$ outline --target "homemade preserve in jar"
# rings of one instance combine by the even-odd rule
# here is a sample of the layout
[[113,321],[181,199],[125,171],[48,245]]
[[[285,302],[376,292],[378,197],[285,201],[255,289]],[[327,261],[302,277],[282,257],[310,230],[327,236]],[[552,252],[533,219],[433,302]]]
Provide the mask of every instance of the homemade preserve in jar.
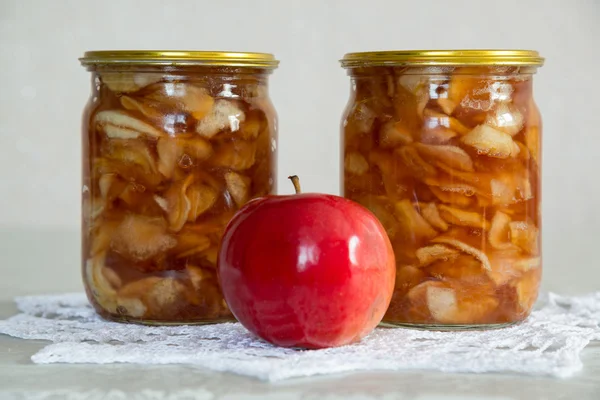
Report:
[[80,61],[92,74],[92,93],[83,115],[82,252],[83,277],[88,297],[98,313],[111,320],[153,324],[207,323],[233,319],[222,296],[215,269],[219,243],[225,226],[238,208],[252,198],[274,193],[276,178],[276,114],[268,96],[267,78],[278,63],[271,54],[251,53],[159,51],[96,51],[87,53]]
[[528,316],[536,299],[541,275],[541,178],[541,119],[532,95],[532,76],[544,61],[535,51],[402,51],[347,54],[341,62],[351,78],[351,97],[343,117],[342,132],[343,195],[370,209],[383,223],[392,242],[397,262],[397,275],[394,295],[383,322],[392,325],[405,325],[436,329],[461,329],[498,327],[523,320]]

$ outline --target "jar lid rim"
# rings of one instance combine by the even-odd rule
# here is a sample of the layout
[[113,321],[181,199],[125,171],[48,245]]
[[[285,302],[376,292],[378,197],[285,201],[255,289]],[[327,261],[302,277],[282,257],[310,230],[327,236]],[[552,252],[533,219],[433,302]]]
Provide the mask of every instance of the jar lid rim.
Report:
[[279,61],[275,59],[274,54],[251,52],[215,51],[162,50],[104,50],[100,51],[87,51],[79,60],[83,66],[115,64],[136,65],[159,65],[170,66],[193,65],[248,67],[271,69],[277,68]]
[[434,66],[438,65],[445,66],[460,66],[464,65],[479,66],[501,65],[506,66],[543,66],[545,59],[539,55],[538,51],[530,50],[476,49],[466,49],[462,50],[415,50],[381,51],[347,53],[340,61],[343,68],[352,68],[370,66]]

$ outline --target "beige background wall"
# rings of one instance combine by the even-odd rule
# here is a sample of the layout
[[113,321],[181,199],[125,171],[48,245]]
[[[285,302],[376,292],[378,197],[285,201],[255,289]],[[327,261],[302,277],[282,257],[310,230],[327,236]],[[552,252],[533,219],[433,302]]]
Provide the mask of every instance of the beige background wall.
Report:
[[292,172],[301,176],[306,190],[338,193],[338,130],[340,116],[348,95],[349,82],[337,61],[345,52],[387,49],[449,48],[522,48],[539,50],[548,60],[536,78],[535,91],[544,119],[544,226],[545,288],[557,291],[587,291],[600,288],[600,270],[595,251],[600,248],[600,191],[598,174],[600,170],[600,99],[597,80],[600,67],[600,2],[593,0],[557,1],[529,0],[473,1],[282,1],[246,1],[80,0],[66,1],[0,0],[0,277],[0,298],[31,292],[80,290],[78,264],[80,114],[89,92],[89,76],[76,60],[86,49],[220,49],[274,52],[282,64],[272,77],[272,96],[280,117],[279,185],[283,192],[292,191],[284,178]]

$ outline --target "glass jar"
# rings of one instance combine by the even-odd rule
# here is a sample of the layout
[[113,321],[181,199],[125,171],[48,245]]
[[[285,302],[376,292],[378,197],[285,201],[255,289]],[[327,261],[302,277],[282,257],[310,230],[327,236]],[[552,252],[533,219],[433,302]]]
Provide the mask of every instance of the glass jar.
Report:
[[528,316],[537,297],[541,274],[540,212],[541,156],[540,148],[541,120],[532,95],[532,76],[543,61],[536,51],[468,51],[408,51],[347,54],[341,62],[351,77],[351,96],[343,118],[341,142],[343,175],[342,194],[370,209],[382,221],[393,244],[397,265],[396,287],[391,304],[383,320],[384,324],[436,329],[471,329],[500,327],[523,320]]
[[106,319],[149,324],[210,323],[234,319],[222,296],[216,273],[216,261],[219,243],[225,226],[236,211],[251,198],[275,192],[277,123],[276,113],[268,96],[267,77],[278,63],[271,54],[173,51],[95,51],[86,53],[80,61],[92,74],[92,93],[83,115],[82,250],[83,277],[87,294],[96,311]]

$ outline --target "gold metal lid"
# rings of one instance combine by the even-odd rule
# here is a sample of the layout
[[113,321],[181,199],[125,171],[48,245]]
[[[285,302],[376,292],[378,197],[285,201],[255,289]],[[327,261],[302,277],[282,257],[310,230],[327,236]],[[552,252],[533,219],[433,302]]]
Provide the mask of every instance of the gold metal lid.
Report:
[[527,50],[410,50],[406,51],[388,51],[368,52],[346,53],[340,62],[344,68],[350,68],[370,66],[464,66],[491,66],[495,65],[516,66],[543,66],[544,60],[537,51]]
[[149,65],[172,66],[199,65],[218,66],[247,67],[273,69],[277,67],[279,63],[272,54],[264,53],[238,52],[199,51],[127,50],[121,51],[111,50],[106,51],[88,51],[79,60],[84,66],[103,65],[113,65],[117,64],[126,65]]

